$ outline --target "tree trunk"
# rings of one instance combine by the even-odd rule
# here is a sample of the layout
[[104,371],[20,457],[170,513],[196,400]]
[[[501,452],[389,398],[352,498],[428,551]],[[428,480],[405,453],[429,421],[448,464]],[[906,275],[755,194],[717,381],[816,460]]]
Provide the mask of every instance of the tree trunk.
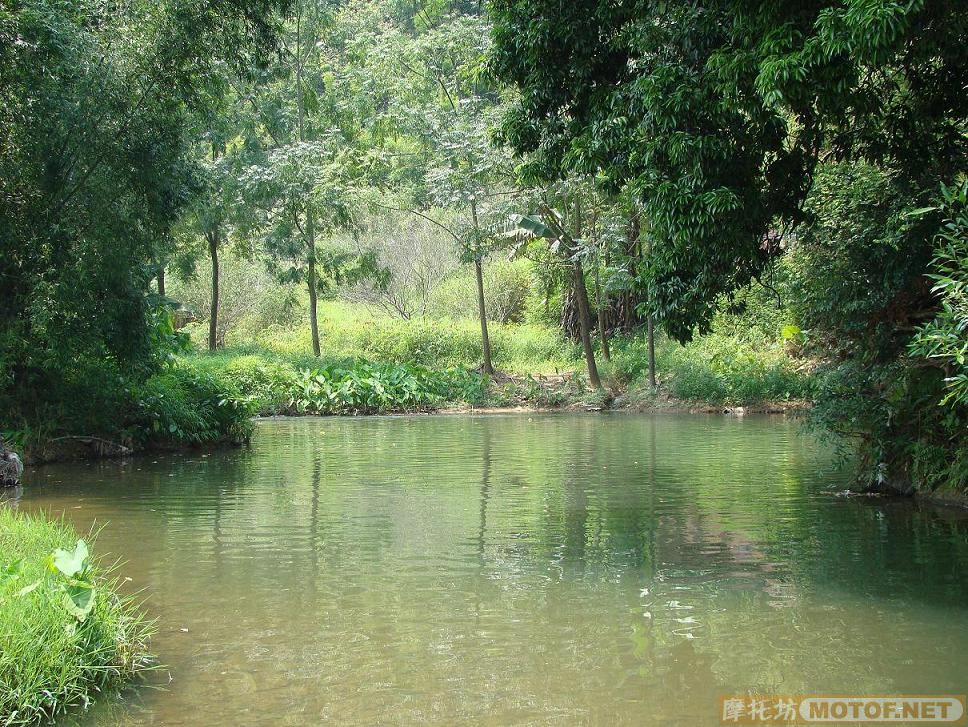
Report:
[[474,242],[475,247],[474,254],[474,260],[477,289],[479,315],[482,335],[483,370],[486,375],[493,376],[495,372],[493,367],[487,320],[483,279],[481,240],[477,213],[476,202],[472,199],[470,204],[475,237]]
[[580,326],[578,308],[575,294],[571,285],[566,285],[563,292],[562,311],[560,321],[560,325],[563,332],[571,341],[580,341]]
[[313,217],[311,211],[307,215],[307,233],[308,237],[307,246],[308,279],[309,301],[309,311],[313,354],[317,357],[321,356],[320,340],[318,324],[317,303],[316,269],[314,229]]
[[483,369],[484,373],[490,376],[494,375],[488,329],[484,291],[482,264],[480,257],[476,257],[474,262],[477,290],[478,306],[482,337],[483,361]]
[[215,351],[217,347],[217,335],[219,300],[219,265],[218,250],[220,241],[218,228],[206,233],[212,266],[212,289],[208,343],[210,351]]
[[572,263],[573,279],[573,285],[578,305],[579,315],[580,335],[587,365],[590,383],[595,389],[601,389],[602,385],[597,368],[590,332],[591,326],[590,308],[581,264],[577,261]]
[[[634,278],[635,272],[634,260],[639,255],[637,250],[640,234],[639,213],[634,209],[629,218],[626,237],[625,254],[628,261],[628,274]],[[635,324],[635,314],[636,302],[634,292],[630,289],[623,292],[621,309],[622,321],[622,327],[625,332],[631,332]]]
[[[654,323],[654,319],[652,311],[652,301],[648,299],[649,312],[647,318],[648,363],[649,373],[649,380],[651,388],[655,389],[657,385],[655,358]],[[646,241],[646,255],[651,256],[652,248],[651,236]],[[636,233],[641,247],[641,237],[639,233],[639,219],[636,213]]]
[[165,265],[162,263],[158,265],[157,281],[158,293],[162,297],[166,296],[165,273]]
[[[582,265],[576,258],[572,260],[573,286],[578,309],[579,329],[579,334],[586,360],[590,383],[595,389],[601,389],[602,385],[597,368],[591,336],[591,319],[589,302]],[[580,202],[580,196],[575,200],[575,234],[569,245],[572,257],[577,252],[575,240],[582,238],[582,212]]]
[[321,356],[320,338],[319,333],[317,309],[317,294],[315,274],[315,261],[311,258],[308,265],[309,273],[308,285],[309,295],[309,311],[313,354],[317,357]]
[[595,277],[597,305],[597,315],[599,332],[603,356],[606,361],[610,361],[610,355],[607,324],[606,323],[606,312],[602,296],[600,274],[598,262],[596,259]]

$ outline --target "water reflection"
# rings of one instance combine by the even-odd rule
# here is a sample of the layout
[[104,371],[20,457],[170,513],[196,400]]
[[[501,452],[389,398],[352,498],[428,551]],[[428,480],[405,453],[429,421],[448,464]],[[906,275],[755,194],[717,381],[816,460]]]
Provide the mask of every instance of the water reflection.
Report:
[[17,506],[66,512],[83,529],[106,521],[98,549],[124,556],[123,574],[148,593],[147,608],[161,620],[155,646],[170,671],[152,680],[160,690],[138,690],[80,720],[85,724],[262,724],[470,722],[482,724],[718,724],[717,695],[754,689],[778,692],[957,692],[968,665],[968,528],[962,517],[900,503],[847,501],[824,493],[845,486],[828,453],[783,418],[536,416],[339,419],[263,421],[250,449],[37,470]]

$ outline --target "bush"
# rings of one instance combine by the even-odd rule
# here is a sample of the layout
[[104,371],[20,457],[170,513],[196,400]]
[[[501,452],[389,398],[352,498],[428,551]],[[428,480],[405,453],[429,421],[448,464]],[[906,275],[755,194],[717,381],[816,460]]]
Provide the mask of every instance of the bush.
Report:
[[193,444],[246,441],[251,433],[252,402],[222,379],[178,365],[153,376],[133,391],[135,411],[130,425],[136,439],[143,443],[156,443]]
[[283,362],[268,359],[257,353],[252,352],[239,355],[223,353],[190,359],[190,367],[210,375],[223,382],[226,387],[237,392],[251,402],[253,410],[261,414],[281,414],[289,408],[291,391],[295,383],[297,367],[308,368],[310,361],[313,357],[303,357],[308,360]]
[[[664,338],[657,342],[656,363],[661,385],[665,386],[672,397],[688,401],[704,402],[715,405],[749,405],[770,402],[808,399],[811,393],[809,377],[795,367],[795,362],[785,355],[779,343],[755,347],[736,337],[719,334],[711,334],[697,339],[683,346]],[[613,343],[611,372],[620,382],[641,385],[648,372],[647,343],[643,336],[617,338]]]
[[[118,596],[113,583],[105,579],[100,569],[85,557],[86,546],[80,545],[74,532],[64,523],[55,523],[0,508],[0,723],[7,725],[28,725],[50,721],[69,708],[89,704],[96,695],[129,679],[147,666],[146,646],[149,628],[129,599]],[[56,560],[52,556],[56,549],[65,549]]]

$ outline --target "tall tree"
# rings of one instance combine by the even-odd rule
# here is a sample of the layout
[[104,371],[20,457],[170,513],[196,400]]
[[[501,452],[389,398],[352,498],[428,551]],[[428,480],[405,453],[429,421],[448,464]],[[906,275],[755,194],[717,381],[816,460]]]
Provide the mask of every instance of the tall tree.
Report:
[[[924,393],[943,385],[940,375],[903,361],[915,319],[940,305],[925,283],[938,216],[904,217],[904,210],[935,202],[940,183],[951,183],[968,163],[968,94],[963,93],[968,61],[962,43],[968,28],[968,6],[956,0],[901,2],[894,0],[751,4],[736,0],[698,4],[682,0],[661,3],[627,0],[564,4],[551,1],[495,0],[492,69],[520,91],[519,101],[506,118],[501,133],[540,175],[553,178],[575,171],[598,174],[616,188],[628,186],[639,199],[653,249],[638,268],[650,311],[671,335],[683,341],[708,328],[718,300],[759,278],[772,260],[790,247],[788,231],[800,224],[796,247],[805,252],[827,249],[836,255],[815,256],[805,275],[834,298],[841,297],[872,272],[883,275],[882,295],[852,295],[849,307],[819,306],[816,320],[835,327],[842,344],[822,349],[843,376],[828,388],[827,424],[860,437],[867,478],[903,489],[935,481],[968,413],[953,418],[924,406]],[[843,275],[843,288],[810,276],[825,267]],[[843,184],[835,175],[814,179],[836,162],[851,173]],[[879,204],[870,182],[876,176],[892,206]],[[938,439],[924,433],[925,416],[945,433]],[[839,231],[861,233],[841,240],[849,245],[835,246]]]
[[0,377],[5,419],[36,418],[39,411],[71,401],[75,417],[105,420],[117,411],[120,379],[142,377],[152,365],[148,283],[157,273],[158,245],[167,239],[170,228],[198,187],[191,154],[190,112],[209,103],[209,81],[225,65],[238,73],[255,66],[273,41],[275,3],[268,0],[238,5],[227,0],[171,0],[114,4],[75,0],[55,3],[27,0],[0,9],[0,280]]
[[364,92],[381,100],[371,105],[379,121],[372,125],[371,138],[383,152],[384,184],[397,198],[384,204],[408,210],[437,224],[453,238],[461,260],[474,266],[483,358],[482,370],[494,374],[484,287],[484,262],[498,245],[511,194],[512,165],[505,151],[492,147],[489,130],[498,120],[502,96],[484,77],[482,64],[487,49],[488,25],[475,8],[467,11],[463,3],[446,3],[436,10],[422,8],[417,16],[394,23],[366,21],[370,30],[358,29],[369,52],[364,68],[371,81]]
[[343,113],[342,96],[332,70],[336,55],[333,36],[333,6],[323,0],[298,0],[294,5],[283,37],[282,54],[257,88],[259,98],[252,142],[262,146],[261,158],[247,168],[243,176],[243,195],[249,207],[242,226],[258,238],[272,266],[285,281],[302,281],[306,286],[309,302],[309,320],[313,353],[319,357],[321,350],[318,316],[319,287],[340,276],[351,263],[351,256],[346,250],[320,249],[319,243],[352,225],[357,202],[356,187],[360,177],[360,150],[355,138],[355,115]]

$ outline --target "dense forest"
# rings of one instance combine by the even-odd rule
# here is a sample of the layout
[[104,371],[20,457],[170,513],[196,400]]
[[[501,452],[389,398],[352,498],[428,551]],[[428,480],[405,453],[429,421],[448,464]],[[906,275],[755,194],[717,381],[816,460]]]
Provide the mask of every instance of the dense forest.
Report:
[[[968,627],[968,519],[949,503],[968,504],[968,7],[964,0],[707,0],[0,0],[0,724],[29,726],[94,706],[90,724],[700,724],[792,722],[790,694],[831,696],[832,709],[963,709]],[[117,692],[136,676],[153,688]]]
[[448,403],[658,407],[743,405],[808,406],[811,424],[852,446],[861,483],[905,492],[962,489],[968,484],[968,356],[967,9],[962,2],[695,3],[414,0],[173,0],[128,2],[4,0],[0,10],[0,427],[8,443],[41,460],[69,443],[108,449],[245,439],[255,413],[356,413],[430,410]]

